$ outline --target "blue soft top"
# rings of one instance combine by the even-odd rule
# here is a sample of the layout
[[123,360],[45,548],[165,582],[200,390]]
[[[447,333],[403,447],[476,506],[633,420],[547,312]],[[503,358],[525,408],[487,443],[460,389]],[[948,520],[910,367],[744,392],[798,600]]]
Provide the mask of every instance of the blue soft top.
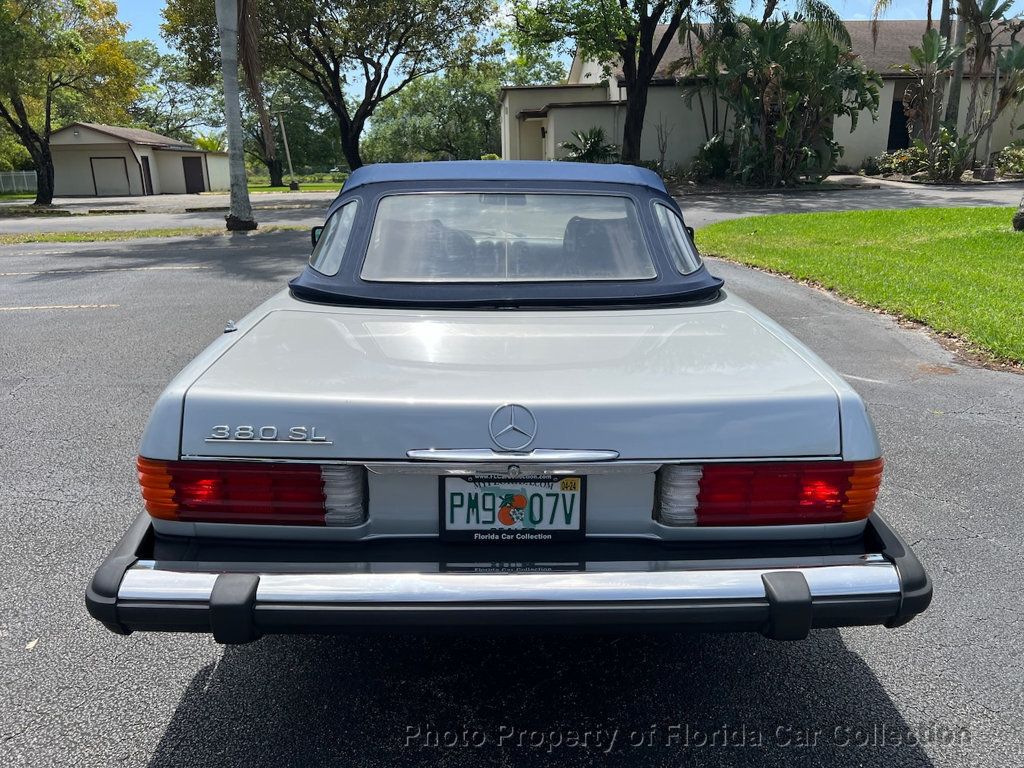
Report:
[[348,192],[357,187],[369,184],[387,182],[471,180],[475,181],[565,181],[640,185],[664,193],[665,187],[660,177],[649,169],[630,165],[539,161],[448,161],[444,162],[398,163],[383,163],[364,166],[354,171],[345,183],[344,190]]

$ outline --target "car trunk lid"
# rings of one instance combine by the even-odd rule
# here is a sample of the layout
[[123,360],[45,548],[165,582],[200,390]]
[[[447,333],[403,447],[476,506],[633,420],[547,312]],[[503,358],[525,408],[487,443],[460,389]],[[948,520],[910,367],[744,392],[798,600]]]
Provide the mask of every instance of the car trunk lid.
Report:
[[841,450],[838,399],[835,390],[813,365],[743,308],[716,306],[677,309],[556,312],[507,311],[411,312],[323,307],[270,311],[208,368],[186,392],[180,453],[187,456],[370,460],[405,460],[409,452],[430,449],[495,449],[491,417],[504,403],[525,406],[535,420],[535,437],[524,450],[592,450],[617,452],[620,459],[701,459],[839,455]]

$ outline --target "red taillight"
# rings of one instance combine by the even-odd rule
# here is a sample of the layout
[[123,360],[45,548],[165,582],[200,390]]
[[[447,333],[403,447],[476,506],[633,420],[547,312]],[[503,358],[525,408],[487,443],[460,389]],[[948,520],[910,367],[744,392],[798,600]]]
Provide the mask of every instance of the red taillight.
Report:
[[[139,479],[147,510],[152,517],[189,522],[207,522],[296,525],[357,524],[363,518],[361,484],[353,482],[339,485],[337,478],[339,472],[359,473],[358,468],[324,467],[314,464],[256,463],[221,461],[156,461],[140,457],[137,463]],[[340,487],[343,493],[359,494],[359,499],[331,498],[331,491]],[[338,512],[337,520],[328,517],[334,511]]]
[[696,521],[698,525],[764,525],[839,522],[864,519],[872,511],[881,480],[883,460],[877,459],[863,462],[818,462],[719,464],[704,465],[696,501]]
[[883,463],[881,459],[860,462],[789,462],[688,465],[665,465],[660,471],[660,492],[657,513],[660,522],[675,526],[686,525],[721,526],[803,524],[860,520],[871,514],[880,485]]

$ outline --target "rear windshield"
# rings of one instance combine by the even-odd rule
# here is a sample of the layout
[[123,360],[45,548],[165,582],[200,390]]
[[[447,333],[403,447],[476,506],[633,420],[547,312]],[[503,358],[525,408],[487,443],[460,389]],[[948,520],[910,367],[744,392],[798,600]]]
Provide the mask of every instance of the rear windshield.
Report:
[[385,196],[378,205],[361,276],[366,281],[395,282],[545,282],[605,280],[644,280],[656,277],[656,269],[640,228],[635,204],[629,197],[609,195],[566,194],[430,193]]

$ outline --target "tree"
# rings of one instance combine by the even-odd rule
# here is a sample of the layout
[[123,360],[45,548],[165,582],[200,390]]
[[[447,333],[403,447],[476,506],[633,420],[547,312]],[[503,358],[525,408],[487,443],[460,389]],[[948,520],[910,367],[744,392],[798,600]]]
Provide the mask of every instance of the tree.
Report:
[[[478,31],[496,11],[496,0],[379,0],[370,4],[362,0],[256,0],[262,24],[259,46],[266,67],[288,69],[317,89],[335,117],[346,162],[354,169],[362,165],[359,140],[378,107],[421,76],[472,65],[479,56],[489,52],[493,44]],[[208,13],[202,8],[203,0],[167,0],[164,34],[195,59],[195,72],[210,71],[217,52],[212,44]]]
[[913,76],[904,93],[903,103],[909,131],[918,134],[925,145],[931,146],[938,127],[938,117],[942,101],[943,82],[950,72],[955,62],[963,53],[963,48],[956,46],[934,29],[930,29],[922,37],[922,46],[910,46],[911,63],[901,66],[902,70]]
[[441,159],[480,159],[484,154],[500,154],[501,87],[506,84],[519,85],[560,82],[565,78],[564,65],[552,56],[519,56],[509,59],[499,57],[481,61],[474,68],[456,69],[418,79],[376,110],[364,143],[363,154],[372,161],[407,161]]
[[0,172],[15,170],[28,170],[32,168],[31,158],[18,138],[7,129],[4,123],[0,120]]
[[230,210],[225,222],[229,231],[241,231],[255,229],[257,225],[254,219],[248,193],[244,156],[238,71],[238,17],[237,0],[216,0],[216,10],[225,107],[225,118],[229,157],[230,193]]
[[290,70],[318,88],[337,119],[343,153],[350,168],[355,169],[363,165],[359,144],[363,131],[378,107],[420,77],[441,71],[467,67],[487,47],[477,31],[497,9],[493,0],[381,0],[369,4],[361,0],[266,0],[270,43]]
[[511,0],[511,8],[515,19],[513,35],[518,48],[526,50],[554,45],[564,50],[574,47],[580,55],[596,59],[604,64],[606,76],[611,76],[613,64],[622,64],[621,77],[626,96],[621,155],[622,162],[635,163],[640,162],[640,149],[649,88],[671,42],[676,36],[683,19],[690,9],[692,0],[661,0],[652,3],[645,0]]
[[[266,99],[273,112],[284,114],[293,164],[297,170],[303,167],[324,169],[338,163],[338,141],[333,138],[334,128],[333,116],[323,103],[319,91],[291,72],[283,70],[265,73],[262,84]],[[243,111],[243,125],[246,136],[246,151],[249,156],[265,166],[270,177],[271,186],[283,186],[283,168],[281,160],[285,155],[281,131],[274,131],[275,151],[272,155],[266,151],[265,135],[252,108]],[[281,115],[277,114],[275,119],[280,120]]]
[[215,87],[192,82],[184,58],[177,54],[160,54],[155,45],[147,40],[128,42],[130,54],[141,76],[142,83],[138,97],[128,108],[132,123],[136,126],[187,142],[194,142],[200,129],[206,126],[218,126],[222,121],[222,107]]
[[128,52],[124,38],[127,27],[116,19],[116,5],[106,0],[50,0],[46,4],[29,0],[0,0],[0,119],[27,151],[37,172],[36,205],[49,205],[53,198],[54,171],[49,139],[55,122],[66,120],[112,120],[125,116],[125,109],[135,97],[137,86],[137,69]]
[[500,135],[499,126],[500,104],[498,100],[500,81],[495,70],[487,66],[422,77],[377,109],[364,142],[363,155],[372,161],[402,162],[432,160],[478,159],[484,154],[500,153]]

